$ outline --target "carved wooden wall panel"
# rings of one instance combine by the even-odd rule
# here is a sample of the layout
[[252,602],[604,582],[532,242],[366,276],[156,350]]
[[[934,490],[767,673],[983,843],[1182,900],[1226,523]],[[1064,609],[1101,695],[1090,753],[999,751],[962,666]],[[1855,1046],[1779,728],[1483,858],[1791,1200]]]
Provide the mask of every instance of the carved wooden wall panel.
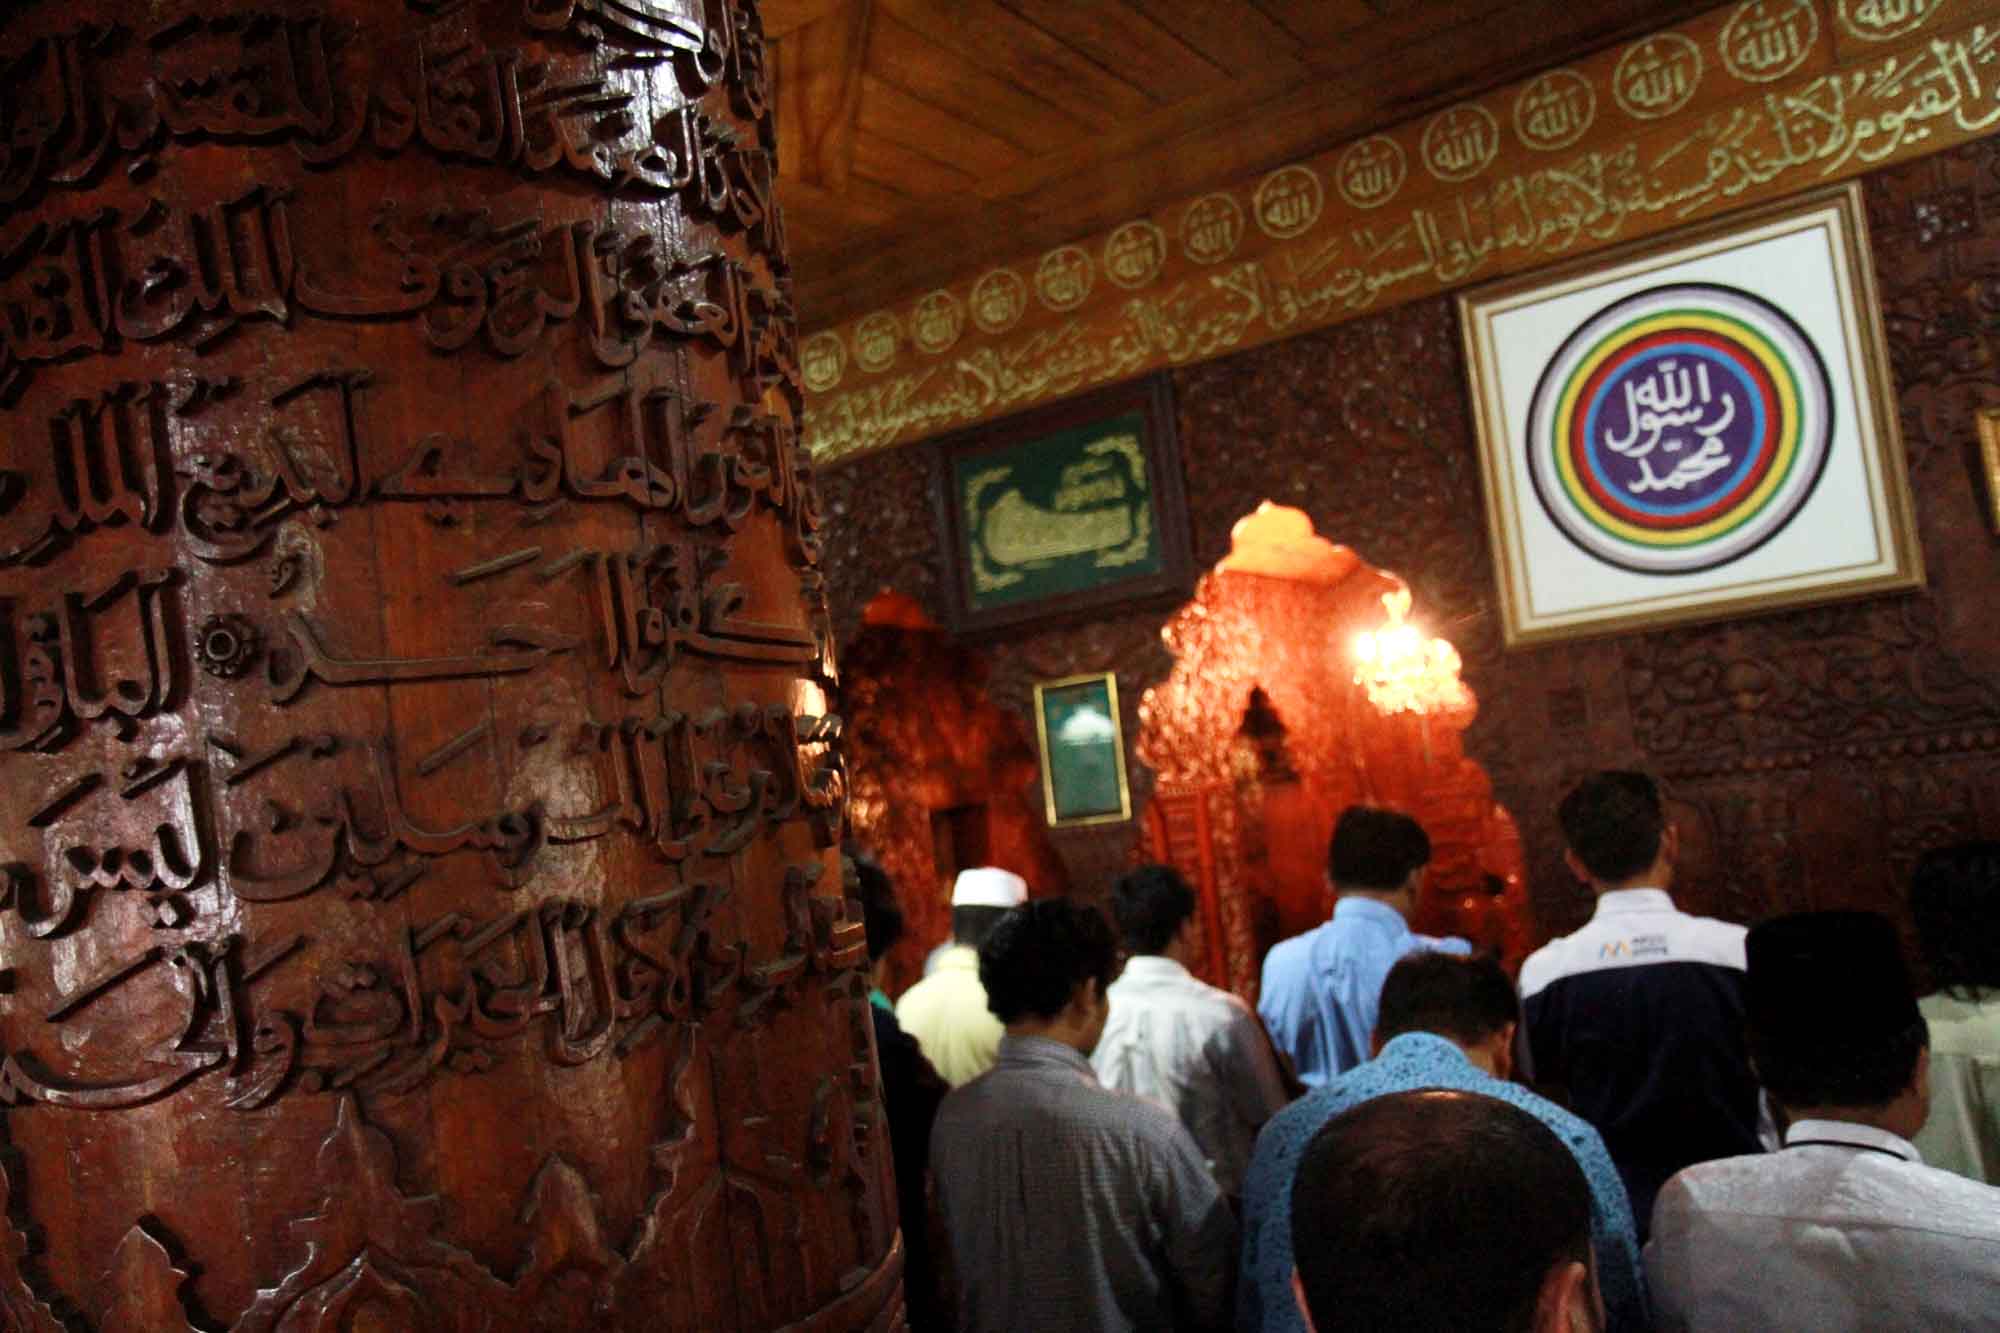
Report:
[[0,28],[0,867],[1,1309],[10,1328],[124,1330],[889,1328],[900,1318],[895,1233],[863,980],[866,950],[829,870],[845,807],[816,491],[794,429],[800,405],[760,26],[745,0],[280,0],[265,4],[44,2],[8,5]]
[[[1872,241],[1930,583],[1922,592],[1861,603],[1502,654],[1458,336],[1449,302],[1433,299],[1175,373],[1175,388],[1197,563],[1206,568],[1227,553],[1230,526],[1267,497],[1306,510],[1318,532],[1409,581],[1433,628],[1458,646],[1481,709],[1464,742],[1520,825],[1535,918],[1544,933],[1574,929],[1591,905],[1562,867],[1552,811],[1566,786],[1587,769],[1615,763],[1648,767],[1667,777],[1688,835],[1683,895],[1690,907],[1739,919],[1807,905],[1863,905],[1899,913],[1909,866],[1919,849],[1950,837],[2000,835],[2000,547],[1981,519],[1974,410],[2000,401],[2000,139],[1989,138],[1866,178]],[[890,449],[822,472],[830,507],[896,507],[877,542],[829,565],[836,621],[880,586],[926,567],[936,540],[925,519],[923,448]],[[1117,668],[1127,699],[1164,680],[1171,663],[1157,637],[1170,614],[1148,610],[989,646],[995,678]],[[929,587],[915,578],[898,586],[924,601]]]

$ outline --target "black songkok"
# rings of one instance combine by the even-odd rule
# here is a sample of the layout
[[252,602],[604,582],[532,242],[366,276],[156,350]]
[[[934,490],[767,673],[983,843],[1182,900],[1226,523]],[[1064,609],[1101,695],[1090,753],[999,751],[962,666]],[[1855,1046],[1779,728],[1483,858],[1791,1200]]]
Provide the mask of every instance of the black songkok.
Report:
[[1797,1050],[1848,1048],[1894,1039],[1922,1020],[1896,929],[1884,915],[1865,911],[1817,911],[1784,916],[1755,926],[1747,933],[1747,1005],[1750,1024],[1767,1041]]

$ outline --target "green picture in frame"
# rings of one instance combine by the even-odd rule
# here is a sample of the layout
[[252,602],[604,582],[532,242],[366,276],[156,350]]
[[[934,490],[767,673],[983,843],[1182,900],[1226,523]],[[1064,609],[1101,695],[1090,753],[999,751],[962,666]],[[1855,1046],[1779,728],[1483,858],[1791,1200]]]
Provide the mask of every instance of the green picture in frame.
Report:
[[1073,677],[1036,685],[1034,695],[1037,732],[1041,755],[1046,817],[1052,828],[1130,819],[1131,810],[1115,674],[1103,673]]
[[1191,569],[1178,457],[1173,445],[1170,393],[1164,379],[1120,385],[939,441],[937,502],[952,561],[950,612],[954,629],[975,630],[1067,615],[1119,602],[1186,591]]
[[1024,441],[997,455],[965,456],[953,460],[953,479],[965,525],[971,608],[982,610],[1090,589],[1111,579],[1159,572],[1164,561],[1152,513],[1150,472],[1142,445],[1143,417],[1135,411]]

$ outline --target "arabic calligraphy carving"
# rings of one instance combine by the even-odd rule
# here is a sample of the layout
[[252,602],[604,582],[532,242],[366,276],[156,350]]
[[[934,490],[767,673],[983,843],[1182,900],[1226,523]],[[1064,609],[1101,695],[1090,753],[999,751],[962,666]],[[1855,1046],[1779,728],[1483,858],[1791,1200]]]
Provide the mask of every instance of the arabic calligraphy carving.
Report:
[[1655,35],[1632,45],[1621,57],[1612,77],[1613,96],[1623,110],[1638,119],[1656,119],[1675,113],[1695,95],[1704,66],[1699,46],[1682,34],[1668,32]]
[[1164,232],[1150,221],[1138,220],[1123,225],[1111,233],[1104,246],[1103,259],[1105,275],[1118,286],[1133,289],[1146,285],[1158,275],[1167,257],[1167,242]]
[[985,274],[974,284],[971,295],[971,312],[974,323],[981,331],[991,334],[1004,332],[1019,322],[1027,307],[1027,286],[1016,273],[1008,269],[996,269]]
[[1491,113],[1477,103],[1464,103],[1441,112],[1426,125],[1421,142],[1422,157],[1427,168],[1439,181],[1463,182],[1478,174],[1491,164],[1498,152],[1501,129]]
[[1546,152],[1560,150],[1576,142],[1594,123],[1596,111],[1596,92],[1589,80],[1572,70],[1555,70],[1542,75],[1522,88],[1514,103],[1513,120],[1517,134],[1528,148]]
[[1344,152],[1336,168],[1336,181],[1342,198],[1357,208],[1373,208],[1390,201],[1401,187],[1407,170],[1403,149],[1392,139],[1378,135],[1356,142]]
[[939,290],[928,294],[919,300],[912,314],[911,327],[914,341],[920,350],[931,355],[941,354],[955,344],[963,330],[964,312],[956,297],[948,291]]
[[1812,51],[1819,35],[1818,9],[1813,0],[1747,0],[1731,17],[1718,36],[1718,48],[1725,68],[1736,78],[1755,83],[1770,82],[1790,74]]
[[1296,236],[1311,228],[1317,222],[1324,207],[1324,190],[1317,173],[1302,165],[1292,165],[1275,170],[1259,183],[1253,197],[1253,212],[1261,230],[1274,239],[1284,239]]
[[800,364],[804,384],[811,391],[822,392],[838,386],[845,368],[846,349],[838,335],[828,331],[823,331],[805,340],[800,347]]
[[900,338],[900,329],[893,315],[883,312],[869,317],[857,326],[854,332],[854,350],[856,362],[865,370],[877,372],[887,369],[894,361]]
[[1842,28],[1855,37],[1868,41],[1888,41],[1912,32],[1924,25],[1944,7],[1944,0],[1835,0],[1836,12]]
[[1190,204],[1183,214],[1180,229],[1183,251],[1191,261],[1204,264],[1217,263],[1233,254],[1244,234],[1245,220],[1242,209],[1233,196],[1224,191],[1203,196]]
[[1094,269],[1088,254],[1076,246],[1064,246],[1046,253],[1038,264],[1034,280],[1036,292],[1044,307],[1059,312],[1071,310],[1080,305],[1089,294],[1094,281]]
[[[75,4],[13,8],[0,33],[0,398],[11,427],[0,490],[0,1119],[0,1323],[27,1328],[325,1330],[382,1321],[413,1327],[779,1327],[826,1312],[857,1328],[893,1306],[895,1262],[859,926],[826,874],[847,804],[815,473],[797,435],[804,387],[854,376],[846,336],[798,346],[774,180],[767,49],[744,0],[380,0],[279,6]],[[91,1208],[77,1210],[44,1162],[91,1175]]]
[[[1620,58],[1645,104],[1693,89],[1696,97],[1637,132],[1624,114],[1600,121],[1595,86],[1585,71],[1556,69],[1509,93],[1514,131],[1538,156],[1494,157],[1510,167],[1497,176],[1490,165],[1455,190],[1362,210],[1342,196],[1329,214],[1316,166],[1338,165],[1342,153],[1270,173],[1253,192],[1252,213],[1271,244],[1247,262],[1204,264],[1184,240],[1142,297],[1119,292],[1115,304],[1072,287],[1067,319],[1030,322],[1009,337],[962,342],[952,363],[905,375],[855,381],[810,403],[807,435],[822,460],[915,438],[1118,380],[1349,318],[1361,311],[1664,229],[1686,219],[1776,195],[1978,136],[2000,124],[2000,82],[1987,73],[2000,50],[2000,25],[1973,22],[1948,40],[1913,38],[1908,46],[1821,73],[1781,78],[1768,63],[1747,71],[1772,78],[1740,86],[1723,101],[1677,33],[1609,53],[1587,72],[1609,77]],[[1742,61],[1764,62],[1827,49],[1808,11],[1761,0],[1717,17]],[[1426,166],[1450,129],[1468,151],[1479,137],[1456,107],[1427,123]],[[1184,210],[1184,232],[1210,211],[1206,197]]]

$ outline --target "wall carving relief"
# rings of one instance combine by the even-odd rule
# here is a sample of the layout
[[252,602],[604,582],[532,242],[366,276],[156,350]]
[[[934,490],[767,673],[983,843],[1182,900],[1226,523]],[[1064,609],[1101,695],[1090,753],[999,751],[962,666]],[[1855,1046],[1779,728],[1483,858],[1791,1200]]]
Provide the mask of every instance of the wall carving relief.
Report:
[[[2000,639],[1990,621],[1997,586],[1994,539],[1981,522],[1974,411],[2000,400],[2000,140],[1985,139],[1865,178],[1871,236],[1930,584],[1915,594],[1731,622],[1502,654],[1457,333],[1447,301],[1423,301],[1174,373],[1196,561],[1207,568],[1227,553],[1230,524],[1267,498],[1304,509],[1317,529],[1409,582],[1432,630],[1457,646],[1481,708],[1464,741],[1519,824],[1535,921],[1544,933],[1574,929],[1591,905],[1563,868],[1552,811],[1569,783],[1594,766],[1639,765],[1666,777],[1687,836],[1681,893],[1689,907],[1741,920],[1801,906],[1867,906],[1900,915],[1909,866],[1922,848],[1950,838],[2000,835]],[[918,564],[930,535],[921,503],[921,449],[891,449],[825,470],[829,509],[881,497],[883,541],[834,568],[835,623],[843,624],[858,590]],[[1047,676],[1116,667],[1129,698],[1167,678],[1158,638],[1168,613],[1142,612],[983,646],[998,683],[1025,661]],[[1143,761],[1134,768],[1135,789],[1148,790],[1155,777]],[[920,578],[902,586],[922,601],[932,595]]]
[[244,8],[170,1],[11,5],[0,35],[0,411],[12,442],[0,464],[0,1087],[5,1129],[0,1309],[14,1328],[109,1329],[893,1328],[900,1261],[865,990],[866,946],[829,870],[848,802],[817,489],[796,430],[802,404],[760,23],[744,0],[382,0]]

